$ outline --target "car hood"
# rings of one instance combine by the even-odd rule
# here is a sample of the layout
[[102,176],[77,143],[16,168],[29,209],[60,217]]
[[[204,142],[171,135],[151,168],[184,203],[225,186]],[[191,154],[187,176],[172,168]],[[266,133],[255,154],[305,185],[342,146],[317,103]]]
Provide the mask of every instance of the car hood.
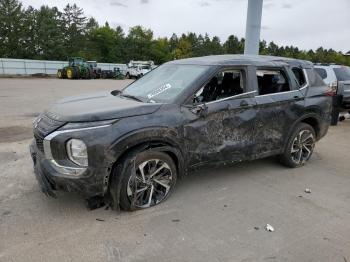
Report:
[[87,95],[69,97],[58,101],[50,108],[46,111],[46,115],[51,118],[58,121],[67,122],[97,121],[128,117],[133,116],[150,114],[156,111],[160,108],[161,104],[149,103],[144,103],[127,98],[113,95],[114,93],[104,92],[102,93],[98,93]]

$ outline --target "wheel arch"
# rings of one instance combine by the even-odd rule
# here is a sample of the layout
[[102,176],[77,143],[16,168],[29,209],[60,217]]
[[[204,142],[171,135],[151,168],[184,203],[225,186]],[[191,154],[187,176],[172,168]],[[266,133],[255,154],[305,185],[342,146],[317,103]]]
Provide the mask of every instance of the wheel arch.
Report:
[[185,175],[187,172],[184,153],[181,148],[181,142],[177,137],[176,131],[169,128],[160,127],[158,128],[149,128],[135,131],[125,135],[118,139],[111,145],[110,150],[113,156],[113,161],[112,169],[121,161],[122,161],[129,155],[133,153],[148,150],[155,150],[159,151],[164,152],[170,156],[173,160],[176,166],[178,174],[180,177]]
[[313,127],[314,130],[316,134],[316,139],[318,140],[320,137],[320,124],[321,120],[319,115],[317,113],[313,112],[310,112],[303,115],[295,121],[289,130],[286,137],[284,141],[283,149],[285,149],[288,143],[288,140],[291,135],[294,131],[296,127],[299,123],[304,123],[308,124]]
[[118,172],[123,173],[122,167],[121,163],[131,155],[137,152],[142,152],[148,150],[154,150],[166,153],[173,159],[177,170],[178,177],[184,176],[187,172],[184,156],[178,141],[169,135],[170,131],[165,128],[168,135],[165,135],[163,128],[155,130],[139,130],[130,134],[126,135],[114,142],[110,149],[113,156],[113,162],[112,162],[108,178],[106,178],[108,182],[107,187],[107,192],[109,192],[114,204],[113,209],[119,209],[119,198],[121,187],[121,183],[123,176],[115,173]]

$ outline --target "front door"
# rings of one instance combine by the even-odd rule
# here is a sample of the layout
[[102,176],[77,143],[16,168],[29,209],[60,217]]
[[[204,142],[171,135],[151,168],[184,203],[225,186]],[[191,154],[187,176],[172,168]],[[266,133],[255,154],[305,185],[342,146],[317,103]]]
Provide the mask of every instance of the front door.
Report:
[[220,72],[203,87],[195,94],[195,99],[199,98],[198,106],[189,107],[184,109],[188,121],[184,126],[184,138],[186,142],[186,151],[189,152],[189,166],[198,166],[206,164],[219,164],[223,162],[237,162],[250,158],[255,141],[256,104],[254,96],[254,91],[250,91],[246,84],[245,70],[225,70]]

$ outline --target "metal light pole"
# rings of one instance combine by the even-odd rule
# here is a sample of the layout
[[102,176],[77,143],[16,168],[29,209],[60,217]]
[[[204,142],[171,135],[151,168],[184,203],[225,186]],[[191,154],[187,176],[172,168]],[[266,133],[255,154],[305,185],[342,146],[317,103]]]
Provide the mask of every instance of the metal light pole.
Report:
[[248,0],[247,20],[246,24],[246,28],[245,45],[244,54],[257,55],[259,54],[260,28],[261,30],[261,20],[262,14],[263,0]]

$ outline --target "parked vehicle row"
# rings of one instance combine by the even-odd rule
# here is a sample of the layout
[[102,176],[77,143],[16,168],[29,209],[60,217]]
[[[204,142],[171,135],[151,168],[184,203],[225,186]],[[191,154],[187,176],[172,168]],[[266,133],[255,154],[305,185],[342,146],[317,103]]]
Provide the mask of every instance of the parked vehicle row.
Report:
[[124,79],[125,77],[123,73],[121,72],[120,68],[115,68],[112,70],[103,70],[97,66],[97,61],[86,61],[80,57],[69,58],[69,64],[63,68],[57,71],[57,77],[61,79],[101,79],[99,78],[106,79]]
[[198,168],[210,166],[219,166],[276,155],[283,164],[289,167],[299,167],[305,164],[312,155],[316,141],[326,135],[330,121],[333,93],[316,72],[311,62],[279,57],[263,56],[221,55],[172,61],[158,67],[120,91],[114,91],[103,94],[87,95],[63,99],[41,114],[34,123],[34,140],[30,149],[36,176],[44,193],[51,196],[58,190],[80,192],[85,199],[110,199],[112,207],[130,210],[147,208],[163,202],[174,189],[177,179]]
[[331,122],[332,125],[336,125],[338,121],[340,112],[350,112],[350,68],[346,66],[339,65],[333,64],[315,64],[315,68],[316,72],[320,75],[324,82],[334,90],[335,95],[333,99],[332,121]]

